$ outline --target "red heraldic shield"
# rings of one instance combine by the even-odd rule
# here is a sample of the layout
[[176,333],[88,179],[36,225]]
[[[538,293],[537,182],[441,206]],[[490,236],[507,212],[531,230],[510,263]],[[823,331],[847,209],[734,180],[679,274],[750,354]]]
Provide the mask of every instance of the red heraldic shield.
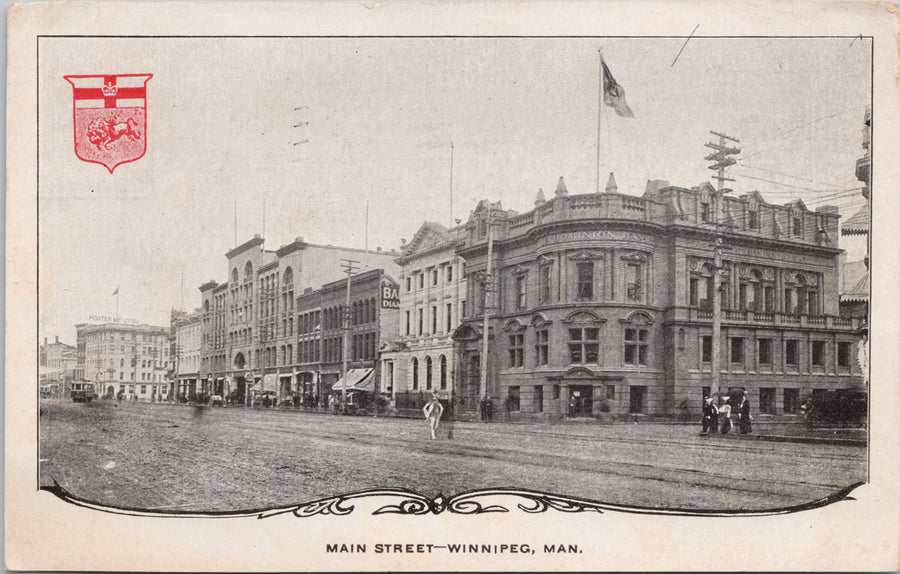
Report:
[[74,106],[74,147],[77,157],[84,161],[104,165],[111,174],[118,165],[138,160],[145,154],[147,133],[146,84],[153,74],[125,74],[121,75],[72,75],[63,77],[73,86]]

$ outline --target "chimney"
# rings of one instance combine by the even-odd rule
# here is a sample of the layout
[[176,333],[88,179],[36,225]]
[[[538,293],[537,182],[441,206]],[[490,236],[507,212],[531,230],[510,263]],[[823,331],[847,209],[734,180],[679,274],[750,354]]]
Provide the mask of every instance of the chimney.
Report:
[[55,343],[58,344],[59,342],[59,336],[57,336],[59,335],[55,336]]

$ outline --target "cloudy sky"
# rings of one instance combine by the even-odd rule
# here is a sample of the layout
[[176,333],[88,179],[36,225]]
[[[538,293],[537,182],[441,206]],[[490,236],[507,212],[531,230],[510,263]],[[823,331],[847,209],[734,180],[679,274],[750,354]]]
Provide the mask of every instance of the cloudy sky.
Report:
[[[853,166],[861,155],[862,121],[870,96],[870,41],[866,39],[715,39],[695,37],[685,44],[684,38],[310,38],[291,39],[207,38],[43,38],[40,45],[40,335],[75,343],[75,325],[93,315],[114,315],[119,286],[119,316],[166,325],[171,307],[197,307],[201,282],[226,279],[224,252],[265,229],[266,247],[273,250],[298,236],[315,243],[391,249],[412,236],[422,222],[465,219],[479,198],[492,198],[519,212],[530,210],[539,187],[551,196],[559,176],[565,177],[570,194],[594,192],[597,170],[598,48],[624,90],[635,119],[620,118],[604,107],[600,132],[601,182],[613,171],[621,193],[640,195],[648,179],[662,179],[687,188],[709,180],[706,143],[712,129],[740,138],[740,163],[729,171],[736,192],[757,190],[773,204],[802,198],[811,209],[831,203],[849,217],[863,204]],[[63,75],[153,73],[148,88],[147,154],[139,161],[119,166],[111,176],[103,166],[79,161],[72,149],[72,90]],[[852,259],[862,256],[862,244],[840,239]],[[451,212],[450,143],[454,145]]]

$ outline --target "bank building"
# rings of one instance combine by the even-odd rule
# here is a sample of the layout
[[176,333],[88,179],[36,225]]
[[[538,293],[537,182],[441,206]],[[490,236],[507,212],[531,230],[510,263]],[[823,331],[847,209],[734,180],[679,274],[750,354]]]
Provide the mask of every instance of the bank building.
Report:
[[[650,180],[642,197],[619,194],[612,173],[604,191],[570,196],[562,177],[549,201],[540,191],[533,210],[521,215],[484,200],[457,229],[420,229],[422,237],[403,252],[401,283],[401,338],[384,357],[390,370],[395,394],[414,389],[446,389],[460,415],[477,417],[482,396],[490,396],[496,416],[508,413],[511,420],[542,420],[566,417],[692,416],[698,413],[712,377],[713,281],[716,239],[720,237],[721,287],[720,390],[745,389],[755,413],[777,415],[796,413],[804,398],[816,392],[863,387],[857,356],[860,319],[839,317],[839,213],[830,205],[811,210],[798,200],[784,205],[767,204],[758,192],[721,196],[709,182],[690,189]],[[417,348],[430,354],[432,373],[424,372]],[[480,387],[484,348],[488,348],[484,388]],[[427,268],[411,270],[407,265],[421,261]],[[449,366],[433,366],[443,356]]]

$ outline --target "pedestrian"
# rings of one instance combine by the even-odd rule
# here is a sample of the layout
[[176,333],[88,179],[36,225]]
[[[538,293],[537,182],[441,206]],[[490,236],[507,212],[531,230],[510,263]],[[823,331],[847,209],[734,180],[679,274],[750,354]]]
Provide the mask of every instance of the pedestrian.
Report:
[[746,391],[744,391],[741,398],[738,410],[739,414],[739,422],[741,434],[751,434],[751,422],[752,418],[750,412],[750,403],[746,395]]
[[719,417],[722,420],[720,434],[727,434],[733,428],[733,424],[731,418],[732,407],[730,403],[730,397],[725,403],[725,404],[718,407]]
[[711,397],[705,395],[704,402],[702,420],[702,430],[701,435],[713,434],[717,433],[718,425],[718,414],[719,412]]
[[433,393],[430,402],[423,407],[425,418],[428,422],[432,440],[436,438],[436,432],[439,426],[440,420],[443,413],[443,407],[439,400],[438,393]]

